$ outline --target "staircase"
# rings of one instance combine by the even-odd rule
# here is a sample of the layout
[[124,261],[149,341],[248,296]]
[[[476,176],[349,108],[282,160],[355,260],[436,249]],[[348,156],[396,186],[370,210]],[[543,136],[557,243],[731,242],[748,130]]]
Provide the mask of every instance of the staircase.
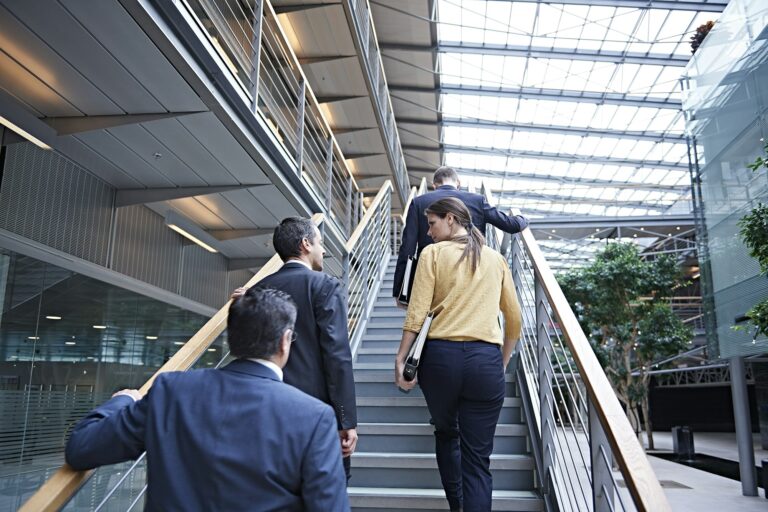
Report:
[[[389,264],[359,349],[354,367],[357,398],[359,443],[352,459],[352,475],[349,491],[353,511],[370,512],[401,510],[437,511],[449,509],[441,485],[434,452],[433,426],[429,424],[430,415],[418,386],[408,394],[401,393],[393,383],[394,358],[400,341],[405,312],[394,305],[392,290],[395,261],[394,256]],[[534,460],[530,454],[526,426],[523,422],[521,404],[514,378],[507,374],[507,393],[497,429],[491,463],[494,480],[493,511],[543,511],[543,503],[535,489]]]

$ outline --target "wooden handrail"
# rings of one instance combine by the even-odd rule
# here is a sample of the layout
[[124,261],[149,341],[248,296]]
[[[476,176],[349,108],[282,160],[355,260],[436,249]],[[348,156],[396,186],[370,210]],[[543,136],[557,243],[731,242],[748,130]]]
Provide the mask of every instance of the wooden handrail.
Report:
[[[589,393],[615,458],[638,510],[649,512],[666,512],[672,510],[643,449],[640,444],[590,344],[530,230],[523,230],[520,235],[534,268],[535,274],[540,281],[555,316],[559,321],[562,332],[585,385]],[[514,214],[521,213],[515,209]]]
[[374,199],[365,211],[365,214],[345,245],[345,249],[350,254],[373,217],[379,204],[383,201],[387,193],[393,189],[391,180],[386,180],[382,185]]
[[[157,376],[163,373],[171,371],[185,371],[192,367],[197,360],[206,350],[226,329],[227,316],[232,300],[230,299],[154,374],[139,390],[142,396],[148,392]],[[82,471],[77,471],[64,463],[24,504],[18,512],[52,512],[60,510],[89,478],[94,470]],[[276,271],[283,265],[278,255],[274,255],[244,286],[249,288]],[[319,213],[313,215],[312,220],[318,227],[324,220],[324,215]]]

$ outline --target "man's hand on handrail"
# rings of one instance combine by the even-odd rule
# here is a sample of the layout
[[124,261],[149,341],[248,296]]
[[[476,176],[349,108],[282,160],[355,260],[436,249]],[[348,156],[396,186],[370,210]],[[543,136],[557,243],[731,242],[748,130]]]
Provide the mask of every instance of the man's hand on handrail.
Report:
[[243,287],[237,287],[232,293],[230,297],[233,301],[239,298],[245,294],[248,289],[249,288]]

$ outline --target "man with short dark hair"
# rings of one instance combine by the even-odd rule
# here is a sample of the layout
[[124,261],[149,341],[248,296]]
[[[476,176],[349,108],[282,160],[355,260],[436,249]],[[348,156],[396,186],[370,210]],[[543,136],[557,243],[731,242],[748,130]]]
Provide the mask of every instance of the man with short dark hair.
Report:
[[460,183],[458,173],[451,167],[444,166],[439,168],[434,172],[432,182],[434,191],[415,197],[408,211],[399,251],[393,286],[393,295],[398,306],[402,306],[397,300],[403,282],[406,264],[409,256],[418,256],[425,247],[432,244],[433,240],[428,235],[429,227],[423,210],[436,201],[448,197],[455,197],[461,200],[470,210],[473,224],[485,235],[487,223],[509,233],[518,233],[527,227],[528,221],[524,216],[509,216],[491,206],[483,195],[468,192],[460,190]]
[[137,390],[122,390],[76,425],[66,446],[66,461],[77,471],[134,459],[146,450],[148,483],[145,510],[209,511],[266,510],[349,511],[334,414],[327,405],[282,382],[282,370],[289,358],[297,310],[290,297],[279,291],[254,287],[230,306],[228,320],[228,338],[231,354],[238,358],[224,368],[164,373],[158,376],[149,392],[142,398]]
[[[290,217],[281,221],[273,235],[273,246],[284,263],[280,270],[262,280],[259,285],[281,290],[291,296],[298,308],[298,317],[296,325],[296,342],[292,348],[292,355],[285,368],[285,382],[330,405],[335,411],[341,444],[344,467],[348,480],[350,476],[350,457],[355,449],[357,441],[357,420],[352,359],[348,336],[346,295],[342,285],[338,280],[322,272],[324,252],[320,231],[310,219]],[[239,287],[232,296],[238,297],[245,289]]]

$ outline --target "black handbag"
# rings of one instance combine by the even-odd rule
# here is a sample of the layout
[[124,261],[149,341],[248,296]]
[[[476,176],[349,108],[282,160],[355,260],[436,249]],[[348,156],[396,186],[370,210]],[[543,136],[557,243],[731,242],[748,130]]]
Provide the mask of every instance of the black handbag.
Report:
[[425,344],[434,315],[434,312],[430,312],[425,319],[417,336],[410,348],[405,361],[405,366],[403,372],[403,378],[407,381],[413,381],[416,376],[423,349]]
[[404,305],[408,305],[411,295],[417,263],[418,246],[414,255],[409,255],[406,264],[401,287],[398,294],[397,301]]

